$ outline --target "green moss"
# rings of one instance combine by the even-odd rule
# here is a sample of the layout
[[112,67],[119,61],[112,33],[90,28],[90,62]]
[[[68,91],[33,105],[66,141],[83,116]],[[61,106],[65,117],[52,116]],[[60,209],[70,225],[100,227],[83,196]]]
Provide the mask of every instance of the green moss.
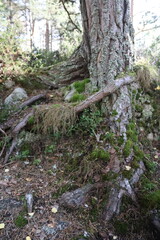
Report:
[[132,150],[133,144],[134,143],[130,140],[127,140],[125,145],[123,151],[124,156],[127,157],[129,156]]
[[31,125],[33,125],[35,123],[35,119],[34,116],[31,116],[28,120],[28,124]]
[[132,170],[127,171],[129,170],[123,170],[122,175],[124,178],[131,179],[131,178],[133,174],[133,170],[131,169]]
[[111,171],[106,174],[103,174],[102,176],[102,180],[105,181],[111,181],[116,179],[119,175],[118,173],[115,173]]
[[14,223],[16,226],[17,227],[22,228],[26,225],[28,224],[28,220],[24,217],[24,213],[22,213],[16,217],[14,221]]
[[135,106],[135,110],[138,112],[142,112],[143,110],[143,106],[136,104]]
[[124,139],[123,136],[119,136],[117,139],[117,143],[119,147],[120,146],[124,143]]
[[148,171],[153,172],[156,170],[157,164],[156,163],[145,158],[143,161],[144,161],[145,167],[146,167]]
[[131,167],[135,169],[139,168],[139,158],[135,157],[134,158],[131,164]]
[[135,130],[136,128],[136,124],[134,122],[130,122],[127,127],[128,130]]
[[94,152],[91,153],[91,157],[94,159],[101,159],[105,161],[108,161],[110,158],[110,153],[102,149],[98,149],[98,148],[92,151]]
[[42,159],[34,159],[33,164],[34,165],[38,166],[39,164],[40,166],[41,160]]
[[115,110],[113,110],[111,114],[112,118],[113,117],[118,115],[118,112]]
[[115,223],[113,224],[117,234],[124,235],[126,234],[128,230],[128,226],[127,222],[119,221],[121,220],[117,220],[113,222]]
[[105,136],[105,139],[111,144],[113,144],[115,141],[115,134],[111,132],[107,132]]
[[63,193],[77,189],[79,187],[77,185],[73,185],[70,183],[68,184],[66,184],[60,187],[59,188],[56,192],[52,193],[52,197],[55,198],[60,198],[58,197],[62,196]]
[[137,158],[139,158],[139,160],[143,160],[145,155],[143,151],[141,150],[140,149],[137,145],[134,145],[133,147],[134,153]]
[[128,129],[126,133],[128,138],[129,140],[130,138],[133,142],[137,142],[138,141],[138,137],[136,131],[134,130],[129,129],[129,131]]
[[156,208],[160,209],[160,190],[158,190],[144,195],[141,197],[141,201],[140,201],[142,206],[150,209],[158,209]]
[[86,97],[82,94],[76,93],[75,93],[70,100],[70,102],[77,102],[85,100]]
[[88,79],[83,79],[85,80],[75,82],[73,85],[77,92],[80,93],[84,92],[85,90],[85,85],[91,81]]

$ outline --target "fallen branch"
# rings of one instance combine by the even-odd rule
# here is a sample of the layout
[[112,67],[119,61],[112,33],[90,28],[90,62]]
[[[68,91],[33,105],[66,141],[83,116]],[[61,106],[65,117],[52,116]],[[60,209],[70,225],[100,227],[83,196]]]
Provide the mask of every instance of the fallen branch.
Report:
[[126,76],[126,77],[118,79],[110,83],[103,89],[97,92],[89,97],[84,101],[79,104],[79,105],[75,107],[75,112],[77,113],[81,112],[86,108],[90,106],[92,104],[98,102],[104,98],[105,97],[113,93],[117,90],[124,85],[129,84],[135,81],[135,78],[128,76]]
[[19,106],[19,109],[21,109],[27,106],[29,106],[33,104],[35,102],[41,99],[46,98],[46,94],[48,93],[43,93],[32,97],[24,102]]
[[11,146],[6,154],[4,161],[4,165],[5,164],[7,163],[10,156],[15,148],[17,144],[17,139],[18,133],[19,133],[21,129],[25,127],[30,117],[33,116],[33,111],[31,112],[24,117],[17,125],[13,130],[11,134],[13,138]]
[[[6,146],[6,142],[7,144],[6,140],[5,138],[5,141],[0,154],[0,159],[2,155]],[[1,131],[3,135],[4,134],[6,138],[7,136],[7,135],[0,127],[0,133]]]

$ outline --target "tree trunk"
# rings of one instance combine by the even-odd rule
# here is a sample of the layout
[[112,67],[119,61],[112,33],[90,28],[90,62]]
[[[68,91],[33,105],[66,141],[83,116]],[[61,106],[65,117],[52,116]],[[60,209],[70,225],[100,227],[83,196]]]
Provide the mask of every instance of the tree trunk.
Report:
[[103,88],[109,82],[114,80],[118,73],[122,72],[126,70],[131,67],[132,59],[133,59],[131,50],[133,42],[133,30],[131,21],[130,16],[130,11],[129,0],[80,0],[82,17],[83,27],[83,39],[81,45],[71,57],[69,62],[68,62],[57,68],[62,70],[58,72],[56,68],[51,70],[50,75],[55,76],[55,80],[60,84],[69,83],[75,80],[79,80],[83,77],[89,75],[92,83],[92,88]]
[[46,21],[46,26],[45,39],[45,48],[48,52],[49,50],[49,23],[47,19]]
[[132,25],[130,19],[130,13],[129,0],[123,0],[125,1],[117,0],[81,0],[81,9],[83,21],[83,25],[84,33],[83,38],[85,45],[85,51],[88,63],[89,70],[93,87],[99,87],[101,88],[105,86],[108,81],[113,81],[116,75],[120,72],[124,71],[131,66],[132,59],[131,46],[131,42],[133,42],[133,32]]

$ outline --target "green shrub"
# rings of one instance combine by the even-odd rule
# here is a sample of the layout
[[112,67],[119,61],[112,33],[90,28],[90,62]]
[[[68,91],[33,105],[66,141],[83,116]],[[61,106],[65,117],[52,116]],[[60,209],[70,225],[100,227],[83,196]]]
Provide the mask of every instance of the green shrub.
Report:
[[75,124],[69,129],[68,134],[75,132],[83,133],[84,134],[88,133],[93,134],[94,130],[95,130],[102,120],[102,115],[100,111],[99,110],[95,111],[91,111],[90,109],[85,109],[84,111],[79,118]]

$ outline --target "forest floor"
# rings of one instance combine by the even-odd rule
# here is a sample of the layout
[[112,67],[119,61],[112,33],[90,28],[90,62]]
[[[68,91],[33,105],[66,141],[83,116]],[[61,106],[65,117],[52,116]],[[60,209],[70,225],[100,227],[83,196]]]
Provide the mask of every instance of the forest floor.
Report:
[[[98,183],[111,180],[106,176],[108,172],[111,162],[104,162],[102,158],[100,160],[96,157],[90,158],[95,148],[101,149],[107,144],[107,140],[102,138],[99,143],[94,134],[86,131],[86,133],[79,132],[74,134],[59,136],[52,135],[48,136],[43,135],[39,140],[31,143],[20,152],[15,152],[13,160],[5,165],[0,163],[0,221],[1,227],[0,232],[0,240],[50,240],[55,239],[62,240],[77,240],[90,239],[109,240],[113,239],[122,240],[136,240],[140,239],[147,240],[151,240],[158,239],[154,234],[152,227],[148,222],[147,216],[145,216],[144,211],[139,206],[128,200],[121,213],[117,218],[110,223],[106,223],[101,218],[108,190],[105,186],[93,191],[89,199],[78,209],[67,209],[59,204],[59,199],[63,193],[80,188],[88,183]],[[160,180],[160,147],[157,142],[151,142],[146,151],[157,164],[156,172],[150,174],[150,178],[154,178],[154,183]],[[29,193],[33,193],[33,212],[32,216],[28,216],[25,196]],[[52,90],[49,94],[48,103],[57,103],[62,102],[61,96],[55,91],[54,95]],[[107,127],[107,122],[104,118],[101,123],[97,128],[97,133],[104,134],[108,131]],[[112,148],[109,153],[114,155],[114,149]],[[26,131],[30,131],[30,127],[26,126]],[[32,92],[33,95],[40,93]],[[137,193],[140,186],[137,186]],[[2,226],[4,222],[4,229]]]

